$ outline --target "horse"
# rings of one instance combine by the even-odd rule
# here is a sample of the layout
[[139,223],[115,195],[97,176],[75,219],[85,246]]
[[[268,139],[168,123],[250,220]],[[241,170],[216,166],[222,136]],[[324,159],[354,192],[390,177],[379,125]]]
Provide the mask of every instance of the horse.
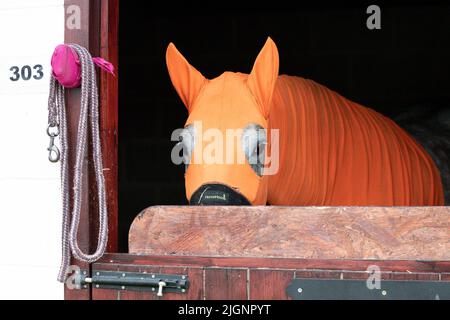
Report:
[[[307,206],[428,206],[444,204],[444,195],[440,172],[430,155],[415,139],[392,120],[371,109],[349,100],[313,80],[287,75],[279,75],[279,59],[278,50],[273,40],[269,37],[256,59],[250,74],[226,72],[211,80],[207,79],[186,60],[172,42],[166,49],[166,64],[172,84],[190,114],[179,136],[185,162],[185,176],[186,196],[190,205],[284,205]],[[211,149],[212,140],[228,136],[228,130],[235,130],[233,144],[214,143],[216,148]],[[213,159],[201,159],[208,153]],[[269,170],[269,157],[274,170]],[[226,152],[227,162],[220,155]]]

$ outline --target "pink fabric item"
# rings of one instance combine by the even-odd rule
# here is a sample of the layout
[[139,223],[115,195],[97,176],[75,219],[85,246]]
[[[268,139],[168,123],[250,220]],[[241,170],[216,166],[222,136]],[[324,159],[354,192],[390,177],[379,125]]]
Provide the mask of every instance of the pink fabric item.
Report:
[[[61,44],[56,47],[51,59],[52,73],[61,85],[67,88],[75,88],[81,86],[81,67],[78,55],[69,45]],[[99,57],[94,57],[93,60],[94,64],[105,71],[114,75],[114,66],[109,62]]]
[[80,86],[81,82],[81,68],[79,59],[77,54],[71,47],[67,45],[61,44],[56,47],[51,59],[52,73],[55,78],[59,81],[61,85],[67,88],[74,88]]
[[107,61],[100,57],[94,57],[93,60],[94,64],[105,71],[115,76],[114,71],[114,66],[108,61]]

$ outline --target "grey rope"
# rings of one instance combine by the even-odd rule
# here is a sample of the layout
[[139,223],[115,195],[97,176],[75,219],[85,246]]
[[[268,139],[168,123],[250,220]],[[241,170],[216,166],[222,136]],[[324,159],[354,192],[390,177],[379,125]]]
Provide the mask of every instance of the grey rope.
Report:
[[[98,95],[95,68],[91,55],[85,48],[75,44],[69,44],[77,53],[80,59],[82,71],[81,88],[81,107],[78,125],[78,131],[76,151],[76,159],[74,169],[73,192],[73,204],[71,218],[70,213],[69,171],[67,163],[68,156],[67,139],[67,125],[64,89],[52,75],[50,81],[49,108],[49,127],[59,127],[61,155],[61,175],[62,209],[63,213],[62,222],[62,256],[58,279],[61,283],[65,281],[70,263],[71,253],[77,260],[89,263],[95,262],[103,255],[106,249],[108,234],[108,228],[105,186],[103,172],[101,148],[99,132]],[[92,254],[85,253],[78,247],[78,233],[82,201],[83,171],[83,164],[87,151],[87,141],[88,117],[90,117],[94,169],[98,192],[99,224],[98,243],[96,251]]]

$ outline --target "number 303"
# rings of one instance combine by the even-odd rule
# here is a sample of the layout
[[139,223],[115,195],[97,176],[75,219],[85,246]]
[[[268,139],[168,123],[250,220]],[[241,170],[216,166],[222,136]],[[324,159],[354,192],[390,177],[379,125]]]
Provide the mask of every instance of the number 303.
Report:
[[9,71],[12,71],[12,75],[10,78],[11,81],[17,81],[21,79],[27,81],[31,79],[32,76],[35,80],[39,80],[42,79],[44,75],[43,72],[43,66],[39,64],[37,64],[32,67],[28,65],[25,65],[20,68],[17,66],[12,66]]

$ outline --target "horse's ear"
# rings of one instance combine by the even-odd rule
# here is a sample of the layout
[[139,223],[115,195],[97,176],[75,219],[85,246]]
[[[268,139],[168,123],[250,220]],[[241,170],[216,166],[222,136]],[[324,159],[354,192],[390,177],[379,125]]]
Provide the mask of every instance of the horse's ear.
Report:
[[170,43],[166,52],[166,62],[169,74],[173,85],[189,112],[191,112],[193,103],[203,86],[208,81],[202,74],[189,64],[187,60],[183,56],[177,49],[173,43]]
[[272,96],[278,76],[279,68],[279,57],[277,48],[270,36],[255,61],[253,68],[247,80],[247,85],[261,108],[263,116],[267,119],[269,116]]

